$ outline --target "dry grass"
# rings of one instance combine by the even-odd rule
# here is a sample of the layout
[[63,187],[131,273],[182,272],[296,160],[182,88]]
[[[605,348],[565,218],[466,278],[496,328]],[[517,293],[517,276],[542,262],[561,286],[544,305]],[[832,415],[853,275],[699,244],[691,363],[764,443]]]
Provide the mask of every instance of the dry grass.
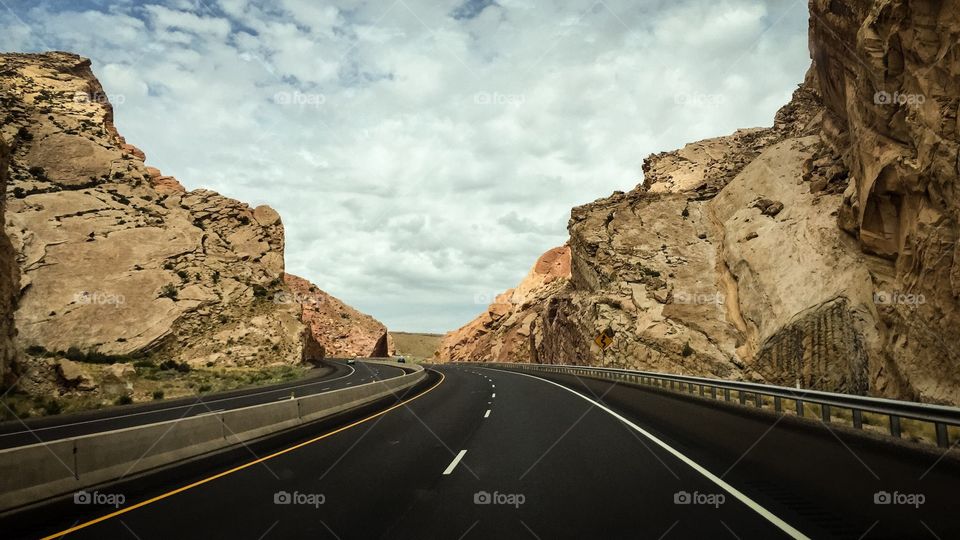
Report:
[[389,332],[397,354],[419,361],[432,360],[442,338],[443,334],[412,333],[402,332]]

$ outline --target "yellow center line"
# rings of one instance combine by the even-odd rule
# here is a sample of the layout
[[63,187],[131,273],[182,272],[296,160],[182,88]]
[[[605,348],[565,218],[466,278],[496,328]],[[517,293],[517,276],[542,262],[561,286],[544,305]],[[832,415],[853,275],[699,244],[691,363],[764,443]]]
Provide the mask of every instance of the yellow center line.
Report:
[[41,540],[49,540],[62,537],[68,534],[145,506],[247,468],[311,444],[381,416],[397,408],[405,405],[425,395],[443,383],[445,377],[441,372],[436,372],[442,377],[436,384],[419,394],[372,415],[314,438],[230,469],[154,497],[138,503],[45,537]]

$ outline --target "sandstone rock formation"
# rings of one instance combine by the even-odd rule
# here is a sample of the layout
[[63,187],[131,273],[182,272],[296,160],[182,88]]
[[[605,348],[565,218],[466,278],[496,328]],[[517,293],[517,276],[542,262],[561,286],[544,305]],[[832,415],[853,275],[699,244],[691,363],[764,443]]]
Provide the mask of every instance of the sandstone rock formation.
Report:
[[[960,311],[960,261],[958,257],[958,105],[960,101],[957,2],[879,0],[848,3],[811,0],[810,45],[813,65],[789,104],[777,114],[772,128],[746,130],[651,156],[644,162],[645,182],[637,188],[573,209],[569,225],[572,268],[569,284],[529,305],[530,320],[519,325],[513,318],[469,325],[445,339],[440,358],[598,364],[763,381],[786,385],[960,404],[960,360],[957,349]],[[607,329],[615,335],[612,346],[603,351],[592,339]],[[497,343],[471,348],[493,334]],[[532,339],[511,332],[525,326]]]
[[531,356],[539,349],[543,334],[538,327],[538,309],[542,302],[565,288],[570,278],[570,249],[565,246],[552,249],[542,255],[518,286],[497,296],[484,313],[463,327],[446,335],[442,341],[436,355],[439,359],[464,359],[483,358],[498,361],[536,361]]
[[[33,374],[22,385],[31,388],[52,377],[73,388],[91,388],[90,378],[58,357],[93,358],[102,363],[149,355],[159,361],[170,359],[196,367],[257,367],[316,359],[340,350],[373,353],[384,329],[371,338],[373,322],[330,297],[338,318],[328,329],[331,320],[305,318],[305,308],[296,302],[277,301],[280,296],[291,293],[284,275],[284,229],[279,213],[264,205],[256,208],[205,189],[188,191],[174,178],[144,164],[145,154],[122,138],[113,126],[113,110],[86,59],[69,53],[56,52],[41,54],[0,54],[0,135],[12,144],[11,176],[7,199],[6,229],[13,241],[22,278],[19,288],[9,291],[13,256],[5,236],[0,239],[0,347],[6,360],[13,325],[5,325],[2,315],[20,295],[15,324]],[[132,376],[129,370],[98,369],[104,386],[126,387]]]
[[284,274],[284,280],[290,292],[277,295],[283,301],[298,304],[302,311],[301,319],[310,330],[310,336],[317,345],[310,345],[310,351],[322,350],[321,356],[342,357],[384,357],[389,356],[387,330],[384,325],[372,317],[358,311],[318,288],[307,280],[291,274]]
[[[13,384],[13,371],[14,363],[18,355],[18,349],[15,341],[16,333],[14,318],[19,292],[19,272],[16,260],[16,256],[11,241],[5,232],[0,232],[0,386],[5,386]],[[7,187],[10,156],[4,135],[0,134],[0,188],[5,194]],[[6,202],[3,198],[0,202],[0,219],[5,219],[6,213]]]

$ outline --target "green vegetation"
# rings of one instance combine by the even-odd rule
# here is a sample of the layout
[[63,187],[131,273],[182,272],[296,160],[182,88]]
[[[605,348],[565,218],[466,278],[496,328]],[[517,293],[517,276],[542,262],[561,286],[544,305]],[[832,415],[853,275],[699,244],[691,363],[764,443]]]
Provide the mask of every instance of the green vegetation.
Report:
[[168,298],[175,301],[178,299],[178,289],[172,284],[166,284],[161,290],[159,297],[164,298]]

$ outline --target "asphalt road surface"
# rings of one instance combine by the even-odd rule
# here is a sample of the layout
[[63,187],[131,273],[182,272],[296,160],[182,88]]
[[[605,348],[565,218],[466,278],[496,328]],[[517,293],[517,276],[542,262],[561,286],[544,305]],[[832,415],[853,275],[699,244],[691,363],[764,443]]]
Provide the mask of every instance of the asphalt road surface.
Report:
[[[438,538],[960,538],[960,521],[955,512],[955,493],[960,474],[953,458],[908,450],[830,430],[736,409],[704,405],[695,399],[611,383],[551,375],[549,379],[464,365],[440,366],[430,380],[392,406],[339,425],[307,428],[296,442],[183,477],[169,472],[163,488],[100,493],[104,501],[112,495],[130,495],[121,505],[73,505],[69,511],[49,510],[26,536],[58,535],[69,529],[68,538]],[[0,524],[12,538],[24,533],[23,523]]]
[[405,371],[395,367],[358,361],[353,366],[340,361],[326,361],[324,366],[313,370],[303,379],[270,385],[208,394],[200,394],[196,396],[88,411],[71,414],[29,419],[25,421],[10,421],[0,424],[0,449],[14,447],[99,432],[170,420],[175,420],[191,416],[271,402],[280,399],[289,399],[291,395],[299,397],[357,385],[377,379],[383,379],[402,375]]

